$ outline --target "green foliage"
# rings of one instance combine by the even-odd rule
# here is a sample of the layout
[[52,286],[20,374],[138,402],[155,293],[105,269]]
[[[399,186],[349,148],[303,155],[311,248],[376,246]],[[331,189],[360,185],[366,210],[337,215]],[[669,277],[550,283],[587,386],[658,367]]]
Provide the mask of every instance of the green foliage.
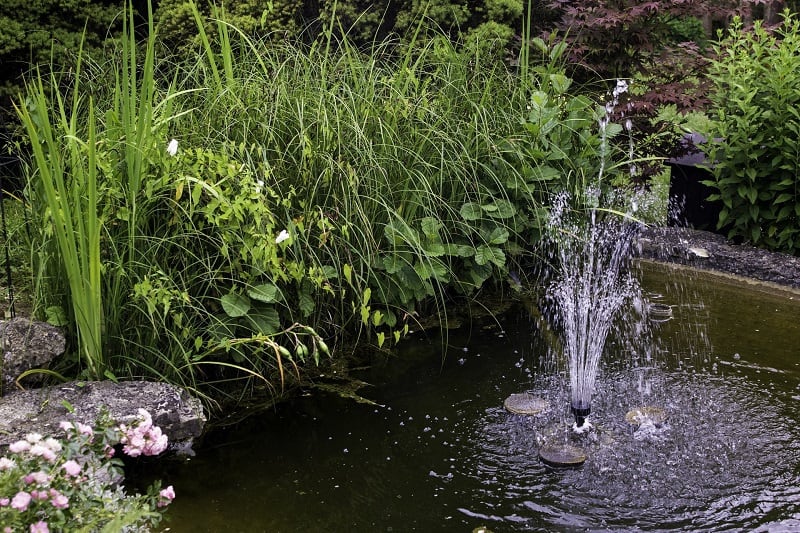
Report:
[[[277,38],[283,38],[287,36],[295,37],[300,30],[303,5],[302,0],[271,0],[267,2],[256,0],[242,0],[223,4],[207,0],[202,0],[195,5],[205,17],[209,17],[217,8],[224,9],[226,22],[234,26],[247,35],[254,37],[273,35]],[[155,14],[159,35],[160,44],[169,50],[188,53],[190,48],[199,44],[197,28],[193,14],[193,3],[189,0],[160,0]],[[206,30],[213,33],[213,24],[209,21]]]
[[115,19],[121,10],[122,2],[93,2],[89,0],[45,0],[38,2],[28,2],[20,0],[4,0],[0,5],[0,63],[3,67],[0,77],[0,108],[10,108],[10,97],[15,96],[21,87],[21,76],[30,69],[31,65],[52,64],[59,71],[63,65],[74,63],[75,50],[97,50],[102,48],[103,42],[109,32],[113,33],[120,28]]
[[[74,326],[81,311],[70,304],[78,288],[62,283],[71,247],[59,246],[59,232],[81,234],[51,215],[66,210],[39,193],[49,168],[64,154],[78,153],[63,168],[64,187],[80,201],[65,211],[83,213],[98,226],[101,299],[93,304],[103,318],[100,360],[88,373],[155,377],[184,385],[216,401],[223,394],[241,394],[242,385],[270,390],[320,361],[331,343],[369,342],[381,348],[400,341],[420,317],[441,316],[453,299],[471,298],[487,285],[504,283],[509,269],[524,271],[527,251],[541,237],[550,192],[578,188],[582,179],[620,172],[615,153],[602,143],[622,129],[610,123],[598,133],[602,108],[588,98],[571,94],[572,84],[559,65],[564,48],[537,41],[545,61],[527,63],[523,83],[488,51],[459,49],[442,33],[398,48],[383,42],[365,52],[332,31],[333,22],[310,44],[290,40],[256,39],[230,22],[221,10],[209,18],[191,3],[187,10],[198,31],[196,46],[162,60],[155,30],[139,47],[128,33],[105,62],[69,78],[35,78],[30,97],[29,137],[34,141],[40,128],[73,126],[68,135],[55,135],[28,169],[28,200],[39,223],[37,285],[42,310]],[[87,77],[110,81],[82,92]],[[94,175],[96,192],[93,198],[81,177]],[[74,98],[62,112],[60,90]]]
[[713,141],[706,144],[714,176],[710,184],[720,192],[709,199],[722,201],[722,210],[718,224],[718,228],[728,228],[729,237],[743,239],[767,248],[797,254],[800,250],[800,205],[798,173],[800,166],[800,148],[797,142],[800,131],[800,20],[786,12],[783,25],[771,33],[757,22],[751,31],[743,29],[741,21],[736,20],[724,38],[715,48],[718,59],[713,61],[710,76],[714,83],[712,117],[714,121],[707,135]]

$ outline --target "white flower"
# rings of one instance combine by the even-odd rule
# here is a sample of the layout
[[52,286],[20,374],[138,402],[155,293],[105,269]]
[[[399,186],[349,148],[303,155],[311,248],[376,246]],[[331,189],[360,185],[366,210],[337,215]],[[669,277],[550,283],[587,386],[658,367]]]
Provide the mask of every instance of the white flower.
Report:
[[632,123],[631,119],[627,118],[625,122],[625,129],[630,132],[632,129]]
[[620,95],[624,93],[628,90],[628,83],[622,79],[618,79],[616,86],[612,93],[614,98],[616,98]]
[[275,241],[277,243],[275,244],[280,243],[290,238],[290,235],[287,230],[283,229],[277,237]]
[[167,152],[170,156],[174,156],[177,154],[178,148],[178,142],[175,138],[171,139],[167,147]]

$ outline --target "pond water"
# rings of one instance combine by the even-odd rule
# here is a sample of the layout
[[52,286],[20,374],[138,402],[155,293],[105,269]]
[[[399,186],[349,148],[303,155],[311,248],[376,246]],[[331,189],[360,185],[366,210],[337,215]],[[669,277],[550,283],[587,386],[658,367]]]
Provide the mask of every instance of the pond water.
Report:
[[[159,475],[178,492],[164,527],[175,532],[406,532],[469,532],[482,525],[495,532],[652,530],[761,531],[800,530],[800,296],[766,294],[742,284],[700,277],[687,286],[682,273],[648,266],[641,279],[652,300],[672,306],[673,318],[652,328],[652,353],[630,354],[623,340],[611,341],[596,391],[590,420],[596,430],[578,442],[587,454],[586,464],[576,469],[551,469],[538,460],[538,447],[548,440],[574,441],[563,377],[543,369],[544,344],[524,309],[450,333],[446,350],[441,338],[417,334],[391,357],[383,358],[359,377],[372,385],[360,393],[378,405],[368,405],[321,393],[300,397],[234,427],[208,435],[194,458],[184,464],[168,464]],[[531,389],[551,401],[551,410],[530,418],[506,412],[502,406],[507,395]],[[624,420],[629,409],[645,405],[663,407],[668,417],[664,424],[634,427]]]

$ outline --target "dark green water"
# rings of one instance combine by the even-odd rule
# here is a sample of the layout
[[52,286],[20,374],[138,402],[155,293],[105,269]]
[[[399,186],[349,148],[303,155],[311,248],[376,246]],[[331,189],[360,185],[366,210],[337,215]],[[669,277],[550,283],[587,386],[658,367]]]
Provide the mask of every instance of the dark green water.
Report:
[[[582,443],[589,459],[576,470],[552,470],[538,461],[538,447],[548,439],[570,439],[566,394],[560,377],[542,368],[543,344],[523,309],[505,316],[499,324],[489,322],[450,332],[447,350],[440,339],[417,335],[393,357],[383,359],[360,377],[373,385],[361,392],[380,406],[360,404],[330,395],[310,394],[251,419],[239,427],[209,435],[191,462],[166,468],[164,484],[174,484],[177,495],[165,526],[176,532],[406,532],[467,532],[484,525],[496,533],[524,531],[783,531],[800,530],[800,297],[769,294],[740,285],[703,278],[687,285],[684,276],[648,270],[642,280],[652,299],[672,305],[675,318],[653,328],[650,348],[630,348],[622,339],[611,342],[594,401],[594,436]],[[501,406],[508,394],[533,389],[554,403],[550,412],[537,418],[507,414]],[[623,420],[627,410],[640,405],[660,405],[670,414],[667,424],[650,432],[636,431]]]

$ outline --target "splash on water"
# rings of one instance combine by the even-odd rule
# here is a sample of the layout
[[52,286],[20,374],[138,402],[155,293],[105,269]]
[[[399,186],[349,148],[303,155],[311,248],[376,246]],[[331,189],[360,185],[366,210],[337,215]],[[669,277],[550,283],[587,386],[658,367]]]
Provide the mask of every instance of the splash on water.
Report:
[[547,291],[548,307],[553,315],[552,319],[561,333],[562,351],[561,356],[566,364],[570,385],[570,406],[576,420],[576,427],[582,427],[591,409],[591,402],[601,358],[610,332],[621,309],[641,294],[638,284],[627,268],[635,238],[639,230],[639,224],[628,218],[600,208],[600,192],[591,190],[587,194],[588,215],[583,213],[576,214],[571,208],[568,194],[556,197],[551,213],[551,239],[555,252],[555,277]]

